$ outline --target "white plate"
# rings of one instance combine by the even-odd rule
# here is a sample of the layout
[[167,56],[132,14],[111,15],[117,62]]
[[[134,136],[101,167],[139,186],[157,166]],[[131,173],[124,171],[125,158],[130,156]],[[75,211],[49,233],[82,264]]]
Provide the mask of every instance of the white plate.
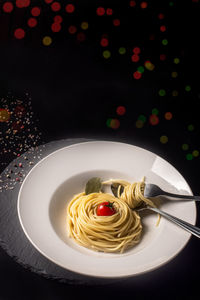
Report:
[[[39,162],[30,172],[25,179],[21,187],[18,198],[18,214],[23,230],[30,241],[42,254],[55,263],[69,270],[82,274],[105,278],[131,276],[152,270],[159,267],[173,258],[182,250],[190,238],[190,234],[162,217],[159,226],[156,228],[157,215],[153,213],[147,214],[143,217],[144,230],[142,239],[139,244],[123,254],[112,254],[96,252],[77,245],[73,240],[67,237],[66,226],[66,208],[73,195],[84,190],[86,182],[92,177],[97,176],[103,179],[120,178],[133,182],[138,181],[145,175],[147,182],[156,184],[165,190],[177,193],[192,194],[188,184],[177,170],[166,161],[153,153],[135,146],[122,143],[103,141],[93,141],[73,145],[57,150]],[[194,202],[184,202],[174,203],[169,201],[162,205],[162,209],[190,223],[195,224],[196,218],[196,206]]]

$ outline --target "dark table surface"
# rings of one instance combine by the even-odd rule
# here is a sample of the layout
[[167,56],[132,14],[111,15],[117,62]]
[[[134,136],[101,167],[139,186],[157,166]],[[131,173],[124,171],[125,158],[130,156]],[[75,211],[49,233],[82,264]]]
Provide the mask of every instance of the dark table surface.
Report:
[[[41,1],[0,1],[0,152],[1,172],[12,161],[32,147],[57,140],[71,138],[112,139],[140,146],[156,153],[174,165],[187,181],[194,194],[200,194],[199,180],[200,152],[199,132],[200,133],[199,107],[200,95],[198,69],[199,71],[198,22],[200,9],[199,0],[177,1],[85,1]],[[85,296],[93,298],[128,297],[139,299],[198,299],[200,259],[200,241],[193,236],[182,252],[173,260],[158,270],[130,279],[104,286],[84,286],[62,283],[44,278],[25,269],[10,257],[4,250],[0,248],[0,300],[23,299],[45,299],[52,300]],[[198,216],[196,225],[200,226],[199,209],[197,204]]]

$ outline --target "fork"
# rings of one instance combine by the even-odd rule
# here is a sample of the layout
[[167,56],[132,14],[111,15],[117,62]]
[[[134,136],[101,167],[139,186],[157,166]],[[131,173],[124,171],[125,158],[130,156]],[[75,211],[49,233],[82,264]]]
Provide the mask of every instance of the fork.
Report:
[[145,184],[144,193],[144,197],[153,197],[162,196],[160,195],[171,197],[180,199],[184,200],[195,201],[200,201],[200,196],[183,195],[170,193],[162,190],[161,188],[154,184]]
[[137,210],[135,211],[139,212],[147,209],[155,212],[161,215],[170,221],[174,223],[187,231],[192,234],[199,238],[200,238],[200,228],[189,223],[165,212],[157,208],[148,206],[149,205],[146,205],[139,207],[133,210]]

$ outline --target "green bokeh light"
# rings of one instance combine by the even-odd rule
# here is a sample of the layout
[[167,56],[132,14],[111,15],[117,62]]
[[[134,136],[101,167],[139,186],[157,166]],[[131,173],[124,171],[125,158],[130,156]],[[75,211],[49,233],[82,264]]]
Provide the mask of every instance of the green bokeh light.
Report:
[[112,53],[108,50],[104,50],[106,51],[103,51],[103,57],[106,59],[110,58],[111,54]]
[[179,64],[180,63],[180,59],[178,58],[174,58],[174,62],[175,64]]
[[188,125],[187,129],[190,131],[193,131],[194,130],[194,126],[195,125],[192,124]]
[[126,53],[126,49],[124,47],[120,47],[118,51],[120,52],[118,53],[122,55]]
[[166,95],[166,91],[164,89],[160,89],[159,92],[160,97],[161,96],[165,96]]
[[189,149],[189,145],[185,143],[186,144],[182,144],[182,149],[185,151]]
[[186,156],[187,161],[188,160],[192,160],[193,159],[193,155],[190,153],[189,152]]
[[168,43],[168,40],[167,39],[163,39],[162,42],[162,43],[165,47]]
[[185,87],[185,91],[187,91],[187,92],[191,91],[191,86],[190,85],[186,85]]
[[157,115],[158,115],[159,111],[157,108],[153,108],[155,109],[152,109],[152,114]]
[[139,71],[137,72],[143,73],[144,71],[144,67],[143,66],[139,66],[137,70]]
[[146,117],[145,116],[141,114],[140,116],[139,114],[138,120],[141,120],[142,122],[146,122]]

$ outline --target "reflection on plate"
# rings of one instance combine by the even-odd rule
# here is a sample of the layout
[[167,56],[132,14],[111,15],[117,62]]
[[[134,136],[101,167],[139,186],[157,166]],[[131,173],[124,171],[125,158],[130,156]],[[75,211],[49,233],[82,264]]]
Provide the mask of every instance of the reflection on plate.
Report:
[[[161,217],[160,225],[156,228],[157,215],[153,213],[145,213],[142,218],[144,228],[142,238],[140,243],[122,254],[96,252],[80,246],[67,236],[66,225],[66,208],[73,195],[83,190],[88,179],[97,176],[105,180],[112,178],[121,178],[131,182],[140,181],[144,175],[147,183],[155,183],[163,189],[171,192],[183,194],[192,194],[188,184],[177,170],[166,161],[153,153],[138,147],[123,143],[103,141],[93,141],[73,145],[57,150],[39,162],[30,172],[25,179],[21,187],[18,198],[18,214],[23,230],[30,241],[42,254],[55,263],[69,270],[82,274],[106,278],[132,276],[146,272],[157,268],[170,260],[180,252],[189,240],[190,234]],[[196,206],[194,202],[174,202],[166,201],[161,205],[163,210],[192,224],[196,222]]]

